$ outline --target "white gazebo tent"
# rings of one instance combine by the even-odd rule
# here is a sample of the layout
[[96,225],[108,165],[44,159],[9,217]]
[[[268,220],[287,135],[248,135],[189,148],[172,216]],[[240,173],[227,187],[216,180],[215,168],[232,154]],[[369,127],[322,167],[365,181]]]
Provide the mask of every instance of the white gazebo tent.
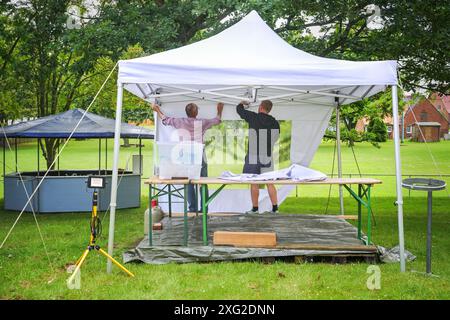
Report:
[[[235,112],[236,103],[245,99],[253,102],[255,108],[262,99],[270,99],[274,103],[273,116],[279,120],[292,120],[291,162],[308,166],[323,137],[334,109],[339,123],[339,106],[366,98],[392,86],[398,220],[401,261],[401,271],[405,271],[403,224],[403,203],[402,199],[397,90],[397,61],[369,61],[359,62],[331,59],[314,56],[291,46],[276,34],[261,18],[253,11],[239,22],[218,34],[209,38],[186,46],[140,58],[119,62],[119,68],[112,186],[108,252],[112,254],[113,249],[118,173],[120,127],[122,108],[122,96],[124,88],[135,95],[150,102],[157,100],[166,114],[173,116],[183,116],[185,103],[194,102],[200,106],[200,117],[211,118],[216,114],[212,102],[225,102],[223,119],[234,120],[240,119]],[[169,140],[169,130],[156,122],[156,141]],[[341,173],[340,153],[338,145],[338,169]]]

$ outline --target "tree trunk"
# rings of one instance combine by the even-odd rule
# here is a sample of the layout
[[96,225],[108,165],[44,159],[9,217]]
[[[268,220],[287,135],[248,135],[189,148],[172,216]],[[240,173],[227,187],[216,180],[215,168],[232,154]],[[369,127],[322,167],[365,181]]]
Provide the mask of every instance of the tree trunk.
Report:
[[[53,162],[55,161],[57,153],[60,143],[60,139],[50,138],[40,139],[40,145],[43,155],[46,160],[47,165],[47,169],[52,170],[54,169],[55,165]],[[44,143],[42,142],[44,139]]]

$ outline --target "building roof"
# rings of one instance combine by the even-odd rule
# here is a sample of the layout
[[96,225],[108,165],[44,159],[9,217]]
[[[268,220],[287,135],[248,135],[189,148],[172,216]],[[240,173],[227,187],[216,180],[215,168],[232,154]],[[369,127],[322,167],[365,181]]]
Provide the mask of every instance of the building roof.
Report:
[[[418,102],[411,106],[406,110],[405,115],[405,116],[409,113],[414,111],[412,110],[421,105],[423,105],[428,106],[435,110],[445,121],[449,122],[449,120],[445,114],[439,110],[438,109],[434,103],[431,101],[435,101],[434,98],[433,99],[431,95],[430,98],[423,98],[418,101]],[[418,117],[418,115],[414,113],[414,115]]]
[[432,93],[429,97],[430,102],[434,105],[436,109],[444,115],[450,122],[450,116],[449,118],[450,112],[450,96],[446,95],[442,95],[438,93],[434,92],[436,93]]
[[422,126],[439,126],[440,128],[441,124],[437,122],[416,122],[417,125]]

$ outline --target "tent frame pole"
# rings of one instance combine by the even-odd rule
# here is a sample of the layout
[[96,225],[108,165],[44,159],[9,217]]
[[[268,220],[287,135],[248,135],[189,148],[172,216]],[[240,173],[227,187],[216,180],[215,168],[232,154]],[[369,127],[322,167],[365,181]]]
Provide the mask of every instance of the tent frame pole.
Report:
[[6,138],[7,140],[6,136],[3,140],[3,180],[5,179],[6,171],[6,145],[7,141]]
[[[115,218],[117,203],[116,204],[117,198],[118,174],[119,155],[120,149],[121,119],[122,113],[123,85],[124,84],[118,81],[117,96],[116,118],[115,121],[114,148],[113,164],[112,175],[111,192],[110,203],[110,222],[109,227],[108,250],[108,254],[113,257],[114,244]],[[112,273],[112,263],[110,259],[108,259],[107,266],[107,273]]]
[[107,174],[108,162],[108,138],[106,138],[105,141],[105,174]]
[[99,138],[98,145],[98,151],[99,149],[98,158],[98,165],[99,175],[101,175],[101,138]]
[[[57,159],[57,164],[58,176],[60,176],[60,155]],[[58,147],[57,151],[59,155],[60,153],[60,145],[58,142]]]
[[39,178],[40,174],[40,154],[39,150],[40,144],[40,138],[38,138],[37,141],[37,175]]
[[139,173],[142,177],[142,162],[143,164],[142,157],[142,140],[143,139],[139,138],[139,162],[140,160],[139,169]]
[[[158,172],[157,168],[159,164],[157,164],[157,158],[156,154],[157,150],[156,151],[157,145],[158,140],[159,142],[159,130],[158,119],[158,115],[155,111],[153,114],[154,120],[154,124],[155,132],[154,130],[153,149],[153,174],[156,176],[160,175],[159,174],[159,170]],[[155,103],[156,105],[156,101],[155,99]]]
[[18,170],[18,157],[17,142],[17,138],[14,138],[15,150],[15,171],[17,174]]
[[[342,167],[341,146],[341,141],[340,120],[340,109],[339,98],[335,96],[336,118],[336,138],[337,156],[338,174],[338,178],[342,178]],[[338,188],[339,192],[340,214],[340,215],[344,215],[345,210],[344,209],[343,188],[340,184]]]
[[397,85],[392,85],[392,92],[393,120],[394,124],[393,133],[395,153],[396,177],[396,191],[397,199],[396,201],[398,217],[399,247],[400,251],[400,271],[405,273],[406,269],[406,264],[404,252],[404,239],[403,216],[403,210],[402,181],[401,167],[400,148],[399,118],[398,101],[398,90]]

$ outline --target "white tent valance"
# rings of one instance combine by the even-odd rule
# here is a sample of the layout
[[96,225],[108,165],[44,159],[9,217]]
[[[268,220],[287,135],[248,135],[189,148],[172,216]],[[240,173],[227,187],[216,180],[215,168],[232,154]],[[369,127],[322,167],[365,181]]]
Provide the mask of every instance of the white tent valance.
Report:
[[182,97],[215,98],[236,100],[235,97],[248,97],[254,100],[269,98],[275,103],[303,102],[332,104],[337,91],[343,105],[372,95],[385,89],[387,85],[397,85],[397,61],[370,61],[358,62],[324,58],[315,56],[293,47],[276,34],[261,18],[254,10],[253,11],[239,22],[218,34],[207,39],[182,47],[144,57],[119,62],[119,82],[124,84],[125,89],[144,99],[158,98],[169,101]]

